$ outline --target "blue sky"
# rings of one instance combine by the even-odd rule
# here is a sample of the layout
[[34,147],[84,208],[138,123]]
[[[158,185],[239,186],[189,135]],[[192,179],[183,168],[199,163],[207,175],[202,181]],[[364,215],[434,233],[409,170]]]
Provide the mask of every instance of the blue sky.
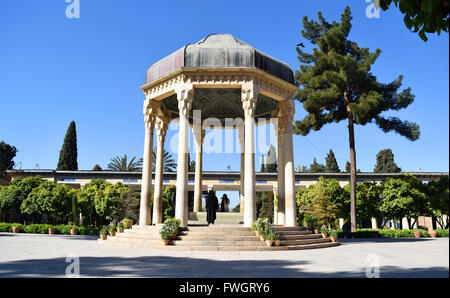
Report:
[[[382,13],[379,19],[368,19],[364,13],[368,4],[363,0],[343,1],[206,1],[80,0],[80,19],[67,19],[65,11],[68,4],[63,0],[38,1],[34,0],[2,0],[0,6],[0,139],[17,147],[19,151],[15,160],[22,168],[34,168],[37,163],[43,169],[55,168],[65,133],[71,120],[76,120],[78,137],[79,169],[91,169],[97,162],[105,169],[110,159],[117,155],[142,156],[144,136],[142,103],[145,98],[139,87],[144,83],[145,72],[148,66],[185,45],[199,40],[211,33],[230,33],[260,50],[289,64],[295,71],[298,67],[295,45],[302,41],[311,49],[300,34],[303,16],[316,17],[320,9],[328,20],[338,20],[346,5],[350,5],[353,17],[351,39],[374,50],[378,47],[383,51],[372,70],[381,82],[390,82],[400,74],[404,75],[404,88],[411,86],[416,98],[414,103],[405,110],[389,114],[418,123],[421,128],[421,138],[414,143],[394,133],[384,134],[374,124],[356,128],[357,167],[364,171],[373,171],[376,153],[383,148],[392,148],[397,163],[404,171],[448,171],[449,155],[449,37],[445,32],[440,36],[431,35],[426,43],[404,26],[403,17],[396,8]],[[347,123],[326,125],[321,131],[313,132],[306,137],[294,136],[295,165],[309,165],[315,156],[322,163],[330,147],[334,152],[342,169],[349,158]],[[225,170],[229,164],[233,170],[239,170],[239,154],[209,154],[204,157],[204,170]],[[295,119],[302,119],[306,113],[297,102]]]

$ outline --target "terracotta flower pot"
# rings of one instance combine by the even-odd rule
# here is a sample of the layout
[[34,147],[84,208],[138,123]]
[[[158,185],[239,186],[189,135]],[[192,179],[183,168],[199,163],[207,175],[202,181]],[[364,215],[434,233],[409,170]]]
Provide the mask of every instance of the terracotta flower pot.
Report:
[[265,241],[265,236],[261,235],[259,236],[261,241]]
[[280,246],[280,240],[274,240],[274,245],[276,246]]
[[315,229],[314,232],[315,234],[319,234],[319,230],[317,229]]
[[321,233],[322,237],[323,238],[327,238],[327,235],[329,234],[325,233]]
[[12,232],[15,233],[19,233],[20,229],[20,227],[13,226],[12,228]]
[[50,228],[52,227],[48,228],[48,232],[51,236],[52,235],[56,233],[56,229],[54,228]]
[[115,231],[111,231],[109,232],[110,236],[115,236],[116,234],[116,232]]
[[270,245],[271,247],[274,241],[272,240],[265,240],[266,244],[266,246],[270,247]]
[[70,229],[71,236],[72,235],[77,235],[78,234],[78,230],[76,229],[72,229],[74,228]]
[[165,246],[169,245],[170,241],[169,239],[164,239],[166,240],[161,240],[161,243]]
[[255,233],[255,235],[259,237],[260,235],[258,230],[254,231]]
[[437,231],[430,231],[429,233],[432,238],[437,238]]
[[101,240],[107,240],[107,235],[100,235]]
[[415,231],[414,233],[414,237],[417,238],[421,238],[422,237],[422,233],[419,231]]
[[124,231],[124,229],[120,227],[119,226],[118,231],[119,233],[123,233]]
[[334,236],[330,236],[331,241],[333,242],[337,242],[338,238]]

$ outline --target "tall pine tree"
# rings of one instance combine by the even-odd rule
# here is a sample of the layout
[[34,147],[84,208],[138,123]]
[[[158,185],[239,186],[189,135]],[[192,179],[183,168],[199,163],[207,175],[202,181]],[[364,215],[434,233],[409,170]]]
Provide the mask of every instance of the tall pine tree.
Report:
[[57,170],[69,170],[74,171],[78,170],[77,155],[77,141],[76,126],[74,121],[72,121],[69,126],[64,139],[64,142],[60,151],[59,159],[57,167]]
[[325,172],[335,173],[340,172],[340,170],[337,162],[333,151],[330,149],[329,153],[327,155],[326,159]]
[[378,153],[376,157],[376,164],[374,168],[374,172],[381,173],[397,173],[401,172],[401,168],[398,167],[394,160],[394,154],[393,154],[391,149],[385,149],[378,152]]
[[304,52],[298,47],[296,48],[300,64],[300,71],[296,71],[295,78],[300,87],[296,98],[303,103],[303,107],[308,113],[303,120],[295,122],[294,129],[297,134],[306,135],[312,130],[319,130],[326,124],[346,120],[348,124],[351,169],[350,174],[350,204],[351,230],[356,230],[356,158],[354,124],[365,125],[373,122],[384,132],[394,131],[411,140],[417,140],[420,134],[419,125],[393,117],[386,117],[381,114],[386,111],[404,109],[412,103],[414,99],[410,87],[397,94],[402,82],[402,75],[389,84],[380,83],[371,72],[371,67],[382,51],[378,49],[372,53],[366,48],[360,48],[356,42],[347,39],[351,29],[351,15],[350,8],[346,7],[344,12],[341,16],[341,22],[328,23],[319,11],[318,21],[303,19],[303,25],[302,36],[316,46],[311,53]]

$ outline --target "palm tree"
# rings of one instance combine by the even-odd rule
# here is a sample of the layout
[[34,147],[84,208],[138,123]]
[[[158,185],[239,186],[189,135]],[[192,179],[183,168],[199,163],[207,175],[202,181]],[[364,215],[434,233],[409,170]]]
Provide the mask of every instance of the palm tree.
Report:
[[[164,149],[163,154],[163,167],[164,171],[169,172],[171,172],[175,170],[177,166],[177,164],[173,157],[169,152]],[[155,171],[156,165],[156,146],[153,151],[152,164],[152,171]],[[142,163],[142,158],[141,161]]]
[[116,156],[115,158],[111,159],[111,161],[108,165],[108,169],[114,171],[119,171],[132,172],[141,170],[142,166],[142,160],[139,160],[135,161],[137,157],[133,157],[128,163],[127,155],[126,154],[122,157]]

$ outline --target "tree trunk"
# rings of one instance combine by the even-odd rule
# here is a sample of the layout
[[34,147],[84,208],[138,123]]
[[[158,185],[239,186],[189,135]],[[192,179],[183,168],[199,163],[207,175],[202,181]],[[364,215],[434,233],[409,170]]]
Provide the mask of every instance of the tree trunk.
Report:
[[350,163],[351,167],[350,176],[350,210],[351,226],[351,230],[353,233],[356,229],[356,152],[355,148],[354,127],[353,116],[350,109],[349,105],[347,105],[348,121],[349,140],[350,150]]

